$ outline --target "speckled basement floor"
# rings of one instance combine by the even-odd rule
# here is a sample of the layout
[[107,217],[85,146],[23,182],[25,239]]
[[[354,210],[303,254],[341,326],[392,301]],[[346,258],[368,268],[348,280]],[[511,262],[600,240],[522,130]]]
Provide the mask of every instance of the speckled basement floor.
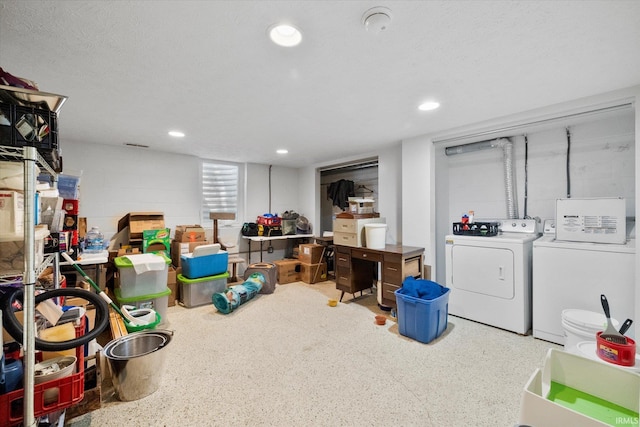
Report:
[[212,304],[188,309],[178,305],[168,308],[169,329],[174,331],[173,341],[163,350],[166,364],[159,389],[147,397],[131,402],[119,402],[110,388],[104,388],[102,408],[66,422],[71,427],[100,426],[404,426],[440,427],[471,426],[511,427],[517,423],[523,387],[535,369],[541,367],[548,348],[559,346],[527,336],[523,336],[449,315],[447,330],[437,339],[425,344],[400,335],[394,318],[390,318],[385,326],[375,325],[374,315],[379,313],[375,295],[367,293],[354,299],[348,294],[336,308],[327,304],[328,297],[340,297],[331,281],[312,285],[300,282],[277,286],[274,293],[259,295],[228,315],[219,314]]

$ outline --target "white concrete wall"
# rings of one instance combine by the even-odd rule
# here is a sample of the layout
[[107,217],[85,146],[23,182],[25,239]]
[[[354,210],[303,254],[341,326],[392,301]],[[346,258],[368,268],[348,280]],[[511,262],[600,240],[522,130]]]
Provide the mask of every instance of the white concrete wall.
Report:
[[[77,144],[62,141],[65,173],[81,175],[79,212],[81,217],[87,217],[87,226],[98,226],[108,238],[116,232],[118,219],[131,211],[154,211],[163,212],[166,226],[173,231],[176,225],[201,223],[200,212],[201,195],[200,176],[200,158],[135,148],[109,146],[97,144]],[[238,246],[231,252],[248,250],[248,243],[240,238],[240,225],[246,221],[255,221],[257,216],[269,211],[269,165],[246,164],[244,181],[246,186],[244,205],[244,218],[239,218],[236,225],[221,227],[219,232],[225,242],[235,242]],[[297,189],[298,169],[273,167],[271,171],[271,211],[280,213],[288,209],[299,210]],[[272,254],[275,259],[282,258],[284,245],[275,245],[278,249]],[[213,231],[207,227],[207,235],[210,239]]]

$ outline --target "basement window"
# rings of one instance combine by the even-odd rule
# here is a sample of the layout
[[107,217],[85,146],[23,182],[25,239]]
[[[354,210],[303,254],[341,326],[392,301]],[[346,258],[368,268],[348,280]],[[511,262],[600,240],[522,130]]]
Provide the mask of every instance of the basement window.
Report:
[[210,218],[210,212],[217,212],[234,213],[237,220],[219,221],[219,225],[229,225],[241,220],[242,216],[240,203],[241,198],[241,171],[242,165],[238,164],[217,161],[203,160],[201,164],[202,200],[201,198],[201,225],[208,227],[212,226],[212,221]]

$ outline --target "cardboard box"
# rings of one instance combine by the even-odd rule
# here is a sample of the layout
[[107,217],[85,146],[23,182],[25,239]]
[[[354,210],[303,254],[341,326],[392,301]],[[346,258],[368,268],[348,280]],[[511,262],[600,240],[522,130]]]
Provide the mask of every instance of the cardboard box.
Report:
[[132,212],[127,214],[118,221],[118,232],[129,226],[129,239],[142,239],[142,234],[144,230],[152,230],[165,228],[164,216],[162,212]]
[[[521,401],[519,423],[534,426],[573,426],[590,427],[616,425],[637,425],[640,393],[640,376],[631,371],[621,369],[615,365],[554,349],[549,349],[542,369],[536,369],[525,386]],[[636,413],[635,416],[620,415],[608,410],[599,411],[601,415],[613,417],[613,419],[599,420],[578,411],[578,405],[565,406],[550,399],[555,383],[609,402]],[[574,402],[587,402],[583,399],[578,399]],[[582,410],[589,405],[582,405]]]
[[203,227],[199,225],[176,225],[174,240],[181,242],[201,242],[205,241],[205,231]]
[[293,259],[286,259],[282,260],[273,261],[277,268],[277,283],[281,285],[284,284],[300,281],[300,261]]
[[171,294],[169,295],[167,304],[170,307],[175,305],[177,300],[179,299],[177,281],[177,274],[176,270],[173,266],[169,266],[168,273],[167,283],[167,287],[171,290]]
[[170,245],[171,240],[170,237],[170,228],[162,228],[164,229],[148,230],[143,230],[143,236],[142,249],[143,253],[162,251],[164,251],[167,256],[169,256],[171,250]]
[[23,194],[13,191],[0,191],[0,234],[18,234],[22,235],[24,231],[23,225],[24,217],[24,199]]
[[312,264],[317,264],[321,262],[325,246],[318,244],[300,244],[299,249],[298,258],[301,263]]
[[323,281],[327,281],[327,263],[322,263],[314,264],[300,263],[300,275],[302,281],[308,284],[312,284]]
[[180,257],[185,254],[192,253],[195,248],[202,245],[211,243],[207,241],[197,242],[181,242],[174,239],[171,243],[171,257],[173,266],[177,268],[181,266],[181,262]]

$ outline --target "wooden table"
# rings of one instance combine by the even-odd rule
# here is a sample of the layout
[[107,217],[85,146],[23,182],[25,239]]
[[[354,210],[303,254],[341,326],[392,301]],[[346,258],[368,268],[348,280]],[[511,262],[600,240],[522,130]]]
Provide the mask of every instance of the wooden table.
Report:
[[313,234],[296,234],[294,235],[287,235],[267,237],[263,236],[242,236],[242,238],[248,240],[248,247],[249,245],[248,254],[248,264],[251,264],[251,242],[260,242],[260,262],[264,261],[263,260],[263,245],[265,241],[283,240],[296,239],[304,239],[313,238]]

